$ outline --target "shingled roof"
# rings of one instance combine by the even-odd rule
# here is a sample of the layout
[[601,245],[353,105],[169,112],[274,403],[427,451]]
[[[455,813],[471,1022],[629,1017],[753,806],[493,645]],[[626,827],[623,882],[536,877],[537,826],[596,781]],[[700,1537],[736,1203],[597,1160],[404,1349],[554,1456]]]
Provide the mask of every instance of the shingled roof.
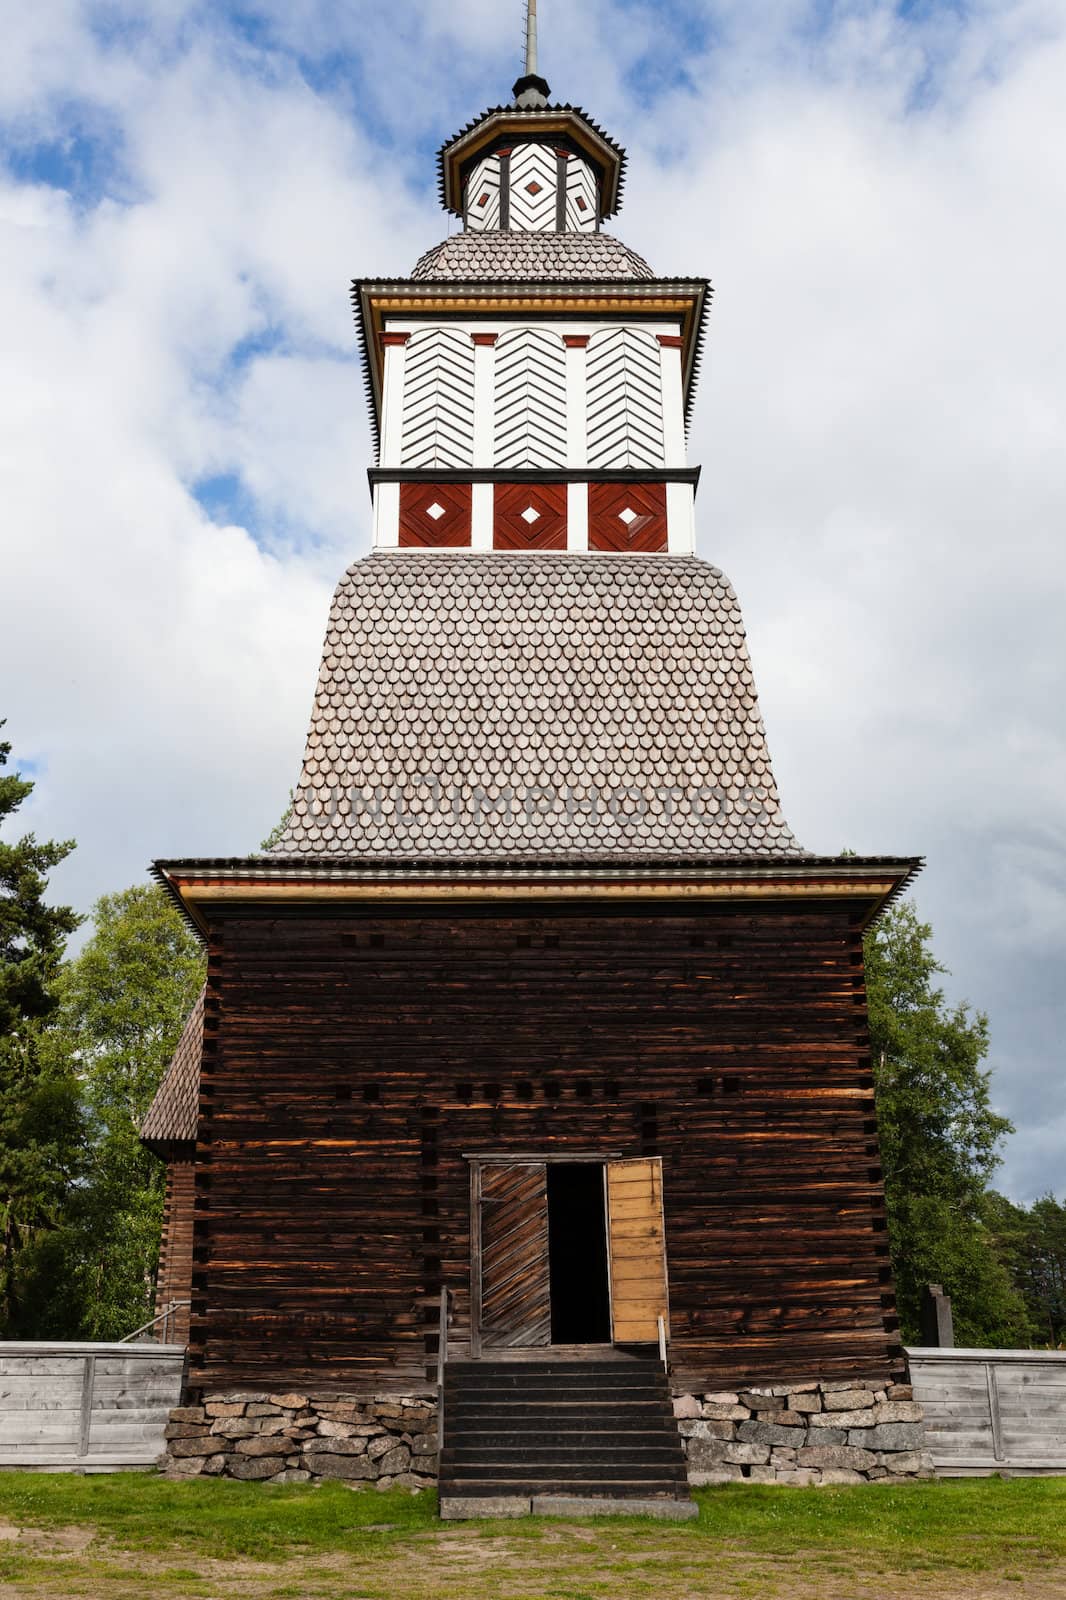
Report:
[[159,1154],[166,1155],[174,1145],[195,1143],[197,1131],[200,1068],[202,1051],[205,989],[200,994],[188,1017],[168,1068],[142,1123],[140,1131],[142,1140]]
[[414,279],[528,280],[574,282],[578,281],[651,280],[654,276],[650,264],[616,237],[603,233],[504,231],[469,231],[450,236],[421,257],[411,273]]
[[418,859],[465,856],[564,860],[582,855],[676,858],[697,855],[804,856],[781,814],[736,597],[721,572],[698,558],[672,555],[542,553],[517,555],[435,552],[374,553],[351,566],[334,597],[303,767],[290,822],[271,855]]

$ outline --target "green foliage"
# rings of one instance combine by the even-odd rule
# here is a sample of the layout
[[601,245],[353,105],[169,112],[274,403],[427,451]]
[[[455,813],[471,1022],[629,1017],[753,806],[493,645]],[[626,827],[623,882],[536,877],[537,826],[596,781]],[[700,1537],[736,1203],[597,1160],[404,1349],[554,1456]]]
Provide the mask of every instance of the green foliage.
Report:
[[[31,832],[13,843],[0,840],[0,1335],[17,1332],[22,1314],[18,1284],[20,1268],[27,1251],[57,1227],[65,1194],[77,1175],[81,1130],[77,1085],[70,1071],[43,1058],[41,1043],[44,1022],[57,1005],[60,965],[67,937],[81,921],[69,907],[48,907],[44,901],[48,873],[74,849],[73,841],[39,844]],[[0,828],[18,809],[35,787],[31,781],[0,771]],[[7,766],[11,745],[0,741],[0,770]]]
[[956,1339],[960,1345],[1007,1346],[1029,1344],[1030,1326],[1026,1305],[998,1252],[986,1220],[985,1197],[989,1178],[999,1160],[1000,1144],[1013,1127],[991,1109],[988,1071],[982,1065],[988,1050],[988,1019],[965,1004],[949,1006],[936,980],[944,971],[930,950],[931,928],[920,921],[912,901],[894,906],[866,938],[866,967],[881,1146],[886,1185],[890,1241],[904,1341],[919,1340],[921,1294],[926,1283],[939,1282],[952,1297]]
[[[62,1240],[51,1241],[47,1274],[39,1261],[29,1264],[27,1293],[47,1277],[63,1280],[63,1294],[35,1304],[40,1336],[55,1336],[65,1324],[69,1335],[104,1340],[122,1337],[149,1318],[163,1204],[163,1167],[140,1143],[138,1128],[163,1074],[204,979],[204,961],[199,945],[164,892],[155,886],[140,885],[101,898],[93,909],[94,932],[77,958],[63,970],[58,989],[58,1007],[41,1047],[58,1071],[72,1064],[78,1075],[87,1146],[80,1183],[68,1191]],[[61,1243],[63,1260],[54,1260]]]
[[[788,1491],[756,1484],[697,1489],[698,1520],[677,1525],[635,1516],[471,1521],[453,1536],[439,1526],[435,1494],[352,1489],[338,1484],[269,1486],[205,1478],[177,1482],[155,1475],[0,1474],[0,1519],[27,1532],[0,1549],[0,1578],[21,1595],[138,1600],[146,1593],[208,1594],[226,1600],[253,1595],[405,1597],[409,1600],[494,1600],[501,1595],[590,1595],[683,1594],[687,1596],[857,1594],[876,1596],[926,1594],[935,1580],[954,1597],[986,1595],[1009,1577],[1022,1593],[1056,1594],[1066,1558],[1066,1479],[952,1480]],[[732,1555],[740,1576],[735,1584],[721,1580],[723,1555]],[[96,1532],[94,1543],[80,1551],[77,1529]]]
[[1066,1346],[1066,1206],[1048,1193],[1027,1209],[1016,1205],[993,1190],[985,1198],[985,1220],[1000,1256],[1025,1300],[1035,1343],[1054,1348]]

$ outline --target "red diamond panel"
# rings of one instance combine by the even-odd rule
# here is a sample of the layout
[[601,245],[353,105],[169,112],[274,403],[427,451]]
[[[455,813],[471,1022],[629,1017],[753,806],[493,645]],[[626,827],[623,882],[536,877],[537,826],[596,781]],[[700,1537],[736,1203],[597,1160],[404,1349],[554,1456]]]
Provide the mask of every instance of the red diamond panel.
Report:
[[[567,488],[565,484],[496,484],[494,498],[494,548],[513,550],[565,550],[567,545]],[[527,511],[537,512],[534,520],[523,516]]]
[[541,185],[535,181],[532,181],[525,186],[526,192],[534,196],[542,192],[542,185]]
[[[655,552],[667,550],[666,485],[659,483],[624,483],[594,482],[589,485],[589,549],[596,550]],[[636,513],[632,519],[623,518],[625,512]]]
[[[471,484],[414,482],[400,484],[399,545],[405,547],[444,548],[449,547],[469,547],[471,542],[472,493]],[[436,516],[429,514],[432,507],[440,507],[444,514]]]

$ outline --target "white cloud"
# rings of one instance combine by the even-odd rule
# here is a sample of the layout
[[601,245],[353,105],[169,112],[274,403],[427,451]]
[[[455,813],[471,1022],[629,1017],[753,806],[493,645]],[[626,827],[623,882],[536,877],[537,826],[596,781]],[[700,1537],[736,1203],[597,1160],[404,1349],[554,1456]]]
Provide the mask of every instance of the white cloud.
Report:
[[[629,198],[616,229],[664,272],[708,272],[717,286],[692,447],[705,469],[699,504],[702,554],[725,567],[741,594],[787,815],[810,846],[929,854],[919,893],[959,992],[991,1010],[999,1101],[1023,1124],[1006,1173],[1018,1193],[1063,1182],[1058,979],[1066,946],[1063,485],[1066,361],[1059,303],[1066,259],[1061,151],[1066,143],[1066,29],[1060,8],[1040,0],[998,0],[909,22],[872,0],[838,6],[817,38],[806,0],[670,8],[597,0],[585,7],[544,7],[544,70],[630,147]],[[0,65],[0,121],[15,144],[107,128],[119,170],[103,202],[0,174],[0,478],[5,606],[1,708],[17,751],[45,762],[29,817],[42,834],[76,834],[82,843],[55,883],[80,903],[139,874],[153,854],[244,851],[273,823],[298,766],[329,593],[343,566],[365,548],[367,435],[346,287],[355,272],[403,272],[446,227],[431,198],[431,145],[506,92],[519,64],[518,22],[488,0],[392,7],[261,4],[254,35],[190,0],[109,7],[55,0],[12,16]],[[256,533],[208,519],[189,491],[198,480],[232,474],[256,497]],[[713,50],[691,48],[705,25]]]

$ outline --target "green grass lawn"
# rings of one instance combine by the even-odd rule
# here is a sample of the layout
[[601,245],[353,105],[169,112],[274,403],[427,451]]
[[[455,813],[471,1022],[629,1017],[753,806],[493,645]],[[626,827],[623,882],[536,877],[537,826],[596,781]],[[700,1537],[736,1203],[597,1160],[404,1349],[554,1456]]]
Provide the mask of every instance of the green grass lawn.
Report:
[[729,1486],[697,1492],[701,1517],[692,1524],[662,1524],[638,1518],[559,1523],[543,1520],[440,1525],[433,1495],[351,1490],[330,1482],[318,1488],[207,1480],[172,1482],[153,1475],[78,1476],[9,1473],[0,1475],[0,1596],[99,1597],[110,1600],[145,1594],[273,1600],[372,1600],[542,1596],[565,1600],[628,1596],[828,1596],[971,1595],[1012,1592],[1045,1596],[1066,1595],[1066,1479],[967,1480],[810,1490]]

